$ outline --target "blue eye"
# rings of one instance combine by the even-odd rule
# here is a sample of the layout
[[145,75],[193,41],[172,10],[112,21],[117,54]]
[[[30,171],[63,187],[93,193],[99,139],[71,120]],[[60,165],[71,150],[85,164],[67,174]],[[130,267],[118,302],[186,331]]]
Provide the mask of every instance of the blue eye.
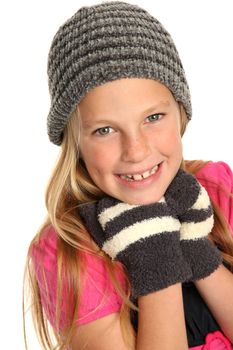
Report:
[[155,114],[154,114],[146,118],[149,122],[153,122],[157,121],[162,118],[163,114],[159,113]]
[[99,135],[103,136],[107,135],[112,132],[112,130],[111,132],[112,128],[107,126],[108,127],[102,127],[96,130],[95,133]]

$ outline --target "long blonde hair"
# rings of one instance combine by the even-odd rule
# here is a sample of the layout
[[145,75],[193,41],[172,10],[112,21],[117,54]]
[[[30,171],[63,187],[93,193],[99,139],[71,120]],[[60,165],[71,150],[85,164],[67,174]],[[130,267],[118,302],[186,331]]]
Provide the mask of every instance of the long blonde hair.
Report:
[[[116,264],[95,245],[82,223],[77,211],[77,204],[100,198],[103,194],[92,181],[82,161],[79,157],[77,135],[78,115],[77,110],[69,120],[64,135],[59,157],[47,187],[46,196],[47,218],[32,241],[29,248],[25,272],[25,286],[29,285],[30,304],[35,328],[39,339],[44,349],[55,349],[62,350],[68,348],[76,327],[77,314],[79,306],[79,288],[81,284],[80,272],[83,267],[83,262],[78,252],[85,251],[99,256],[104,260],[113,284],[123,300],[120,315],[121,328],[124,339],[130,348],[134,348],[135,334],[130,321],[130,309],[137,309],[130,301],[130,284],[125,270],[126,289],[123,291],[116,276]],[[45,229],[49,224],[53,226],[57,234],[57,277],[56,314],[55,326],[51,329],[42,305],[40,290],[32,260],[32,249],[39,241]],[[210,235],[210,239],[214,241],[221,250],[226,261],[233,266],[233,241],[229,231],[229,227],[220,209],[213,202],[215,221],[214,228]],[[64,276],[66,277],[66,286],[69,299],[69,307],[67,311],[65,328],[60,329],[61,309],[61,304]],[[194,174],[202,168],[206,162],[200,161],[183,161],[182,166],[189,172]],[[181,120],[181,136],[185,131],[188,122],[183,108],[180,104]],[[26,301],[24,306],[26,310]]]

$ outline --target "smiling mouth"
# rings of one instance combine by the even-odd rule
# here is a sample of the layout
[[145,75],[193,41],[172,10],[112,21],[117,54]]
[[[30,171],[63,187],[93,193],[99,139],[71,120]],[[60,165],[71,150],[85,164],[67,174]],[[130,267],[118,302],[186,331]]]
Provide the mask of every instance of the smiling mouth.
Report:
[[129,174],[119,175],[120,178],[124,180],[131,181],[140,181],[147,178],[152,175],[155,174],[158,169],[159,165],[155,165],[154,167],[141,174]]

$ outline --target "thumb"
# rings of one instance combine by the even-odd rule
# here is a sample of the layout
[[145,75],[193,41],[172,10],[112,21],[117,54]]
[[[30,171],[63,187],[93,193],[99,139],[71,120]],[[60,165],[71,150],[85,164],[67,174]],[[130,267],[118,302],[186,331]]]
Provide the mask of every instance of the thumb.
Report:
[[176,215],[180,215],[187,211],[195,202],[201,190],[201,186],[193,175],[186,173],[184,170],[180,169],[179,170],[169,186],[164,196],[166,200],[167,204],[170,208]]
[[101,227],[97,218],[97,203],[95,202],[90,202],[78,205],[78,212],[85,225],[88,230],[88,231],[96,243],[101,249],[105,241],[105,234]]

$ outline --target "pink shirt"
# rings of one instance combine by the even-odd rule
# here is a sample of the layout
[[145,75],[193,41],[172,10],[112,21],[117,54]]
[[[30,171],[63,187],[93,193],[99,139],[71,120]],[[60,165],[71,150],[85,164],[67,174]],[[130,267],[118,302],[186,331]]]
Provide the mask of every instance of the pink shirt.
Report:
[[[111,282],[106,267],[102,258],[83,252],[82,256],[85,261],[85,271],[81,274],[82,287],[80,295],[80,302],[79,313],[77,321],[77,325],[85,324],[109,314],[120,311],[122,301]],[[54,327],[56,296],[56,288],[57,284],[56,277],[56,264],[57,236],[55,231],[51,225],[45,231],[38,244],[34,246],[33,252],[32,256],[39,285],[43,307],[50,322]],[[233,192],[233,175],[228,165],[223,162],[210,162],[199,171],[196,176],[199,181],[207,190],[212,200],[220,206],[233,231],[233,201],[228,194]],[[223,346],[221,339],[211,337],[212,346],[207,349],[228,349]],[[117,274],[120,283],[124,288],[124,278],[121,270],[122,268],[119,262],[119,268]],[[63,326],[65,319],[65,295],[63,295],[62,314],[62,321],[60,326]],[[202,345],[191,349],[199,350],[205,349]],[[41,266],[46,271],[44,276],[41,272]],[[46,280],[48,289],[44,288],[44,279]],[[48,293],[49,299],[47,298]]]

